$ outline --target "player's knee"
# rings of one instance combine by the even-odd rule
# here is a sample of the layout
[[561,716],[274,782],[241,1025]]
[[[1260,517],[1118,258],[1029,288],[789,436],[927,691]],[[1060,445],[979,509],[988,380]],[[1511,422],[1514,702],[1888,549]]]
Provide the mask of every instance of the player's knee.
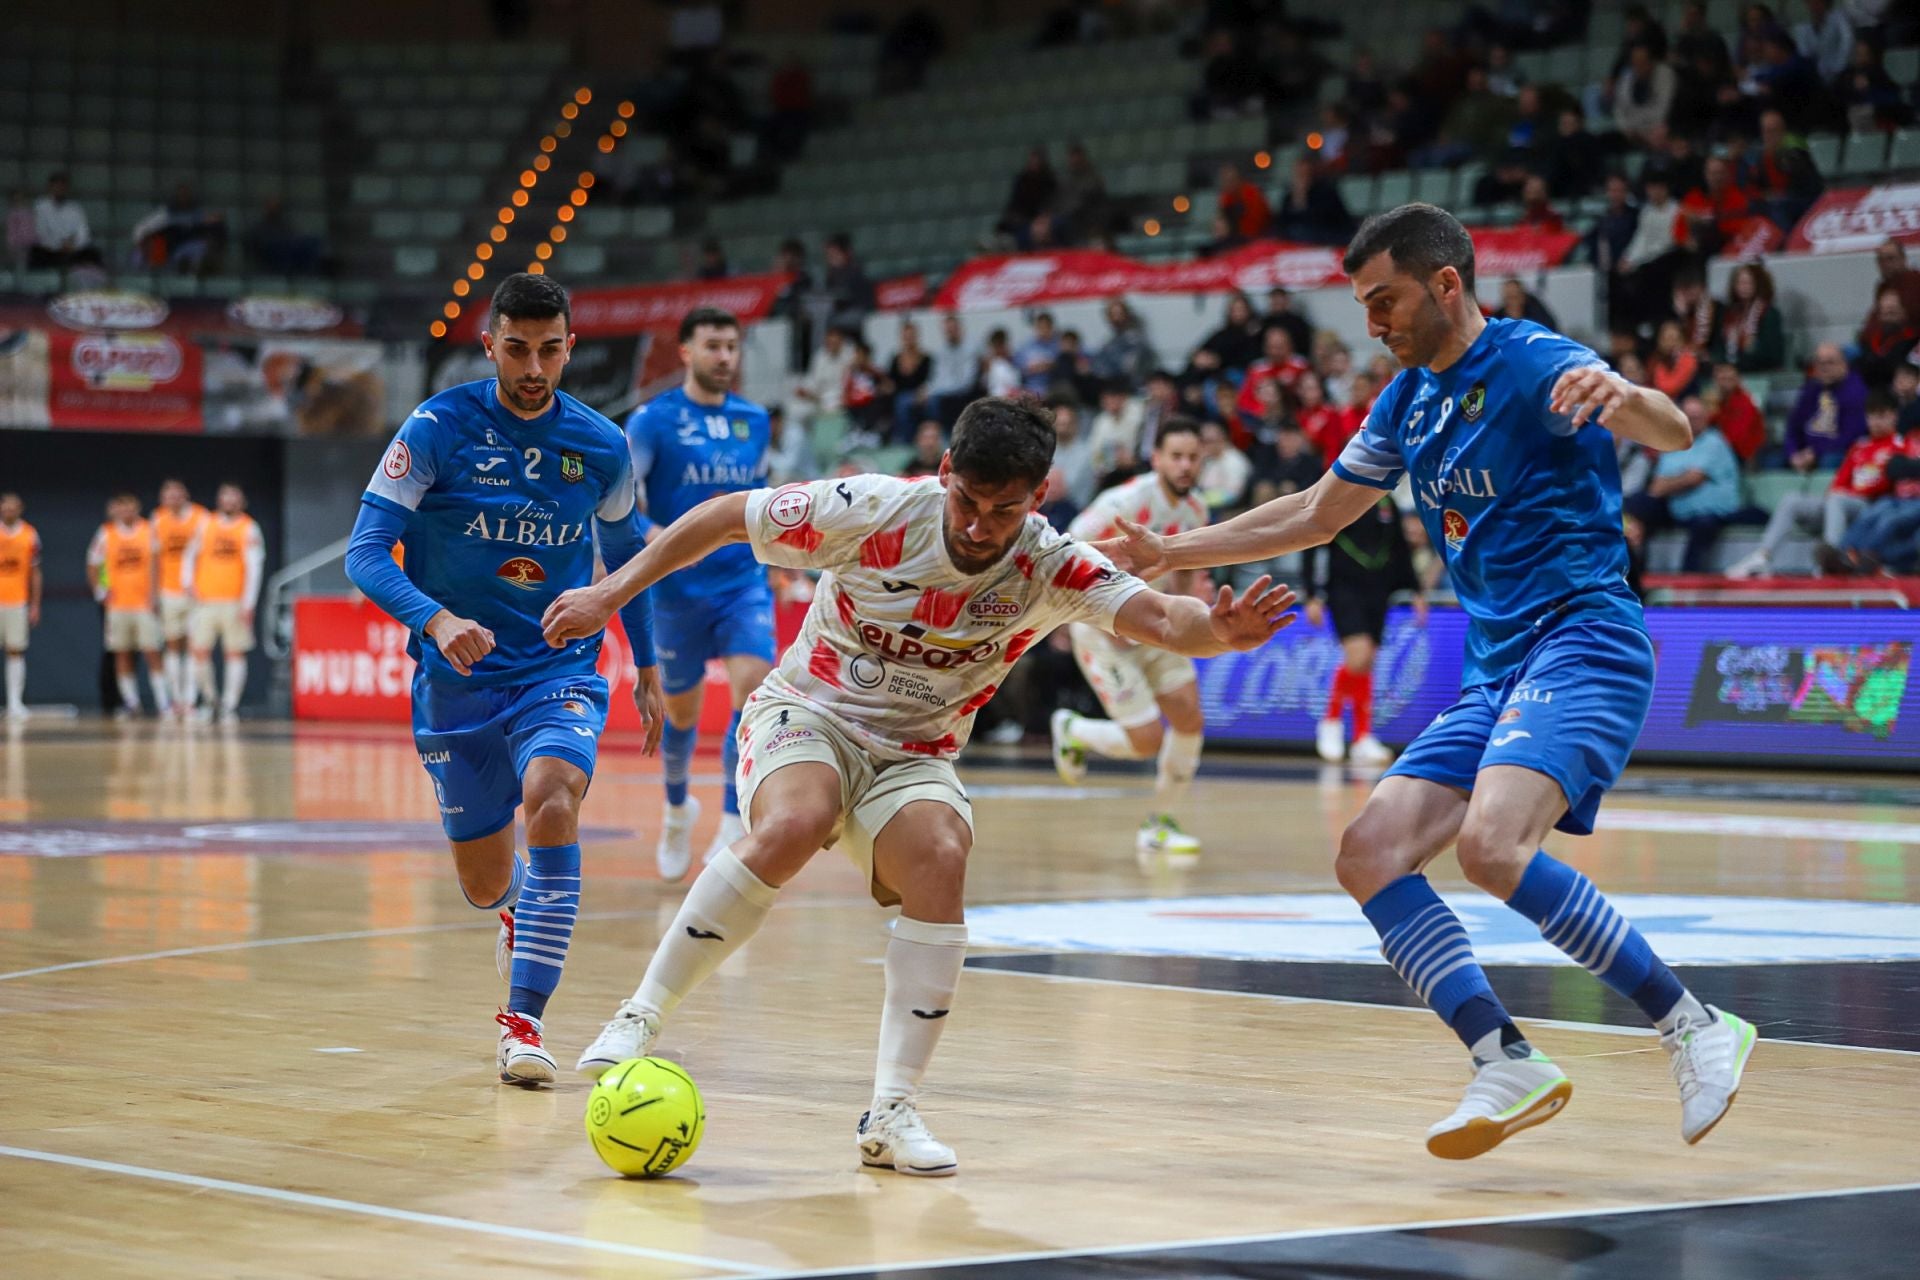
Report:
[[1335,862],[1336,880],[1356,902],[1364,904],[1389,883],[1417,868],[1418,862],[1407,850],[1406,833],[1368,810],[1364,811],[1343,831]]
[[1137,755],[1144,758],[1153,756],[1159,751],[1164,735],[1162,723],[1157,720],[1147,725],[1127,727],[1126,731],[1131,745]]
[[538,784],[530,784],[523,801],[529,843],[544,845],[572,843],[576,835],[579,797],[559,779],[551,779]]
[[951,829],[941,828],[928,838],[920,856],[914,860],[910,886],[903,888],[903,905],[911,903],[915,910],[948,909],[955,912],[964,898],[966,866],[972,842],[962,824]]
[[1463,875],[1479,888],[1503,898],[1511,894],[1532,854],[1512,832],[1501,830],[1498,823],[1470,820],[1462,828],[1457,841],[1456,853]]
[[498,867],[462,865],[457,868],[459,884],[468,901],[478,906],[500,902],[509,891],[512,881],[511,864]]
[[782,806],[779,812],[755,816],[751,833],[744,840],[756,856],[782,865],[793,864],[794,871],[831,837],[838,814],[833,805],[798,803]]

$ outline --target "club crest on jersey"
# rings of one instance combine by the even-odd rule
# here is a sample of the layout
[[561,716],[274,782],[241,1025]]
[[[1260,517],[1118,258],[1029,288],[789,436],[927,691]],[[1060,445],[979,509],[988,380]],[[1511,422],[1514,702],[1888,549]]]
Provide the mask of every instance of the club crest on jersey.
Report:
[[784,529],[794,529],[806,522],[811,510],[811,496],[803,486],[791,486],[775,494],[765,509],[774,524]]
[[1461,549],[1470,529],[1469,522],[1463,514],[1456,510],[1449,508],[1443,512],[1442,524],[1444,539],[1449,550],[1457,552]]
[[497,568],[495,576],[511,586],[528,591],[536,590],[546,579],[546,572],[538,562],[528,557],[512,557]]
[[577,483],[584,479],[586,472],[583,453],[576,451],[561,451],[560,474],[567,483]]
[[1484,410],[1486,399],[1485,383],[1476,383],[1461,400],[1460,405],[1464,419],[1469,422],[1476,421]]
[[743,441],[748,439],[750,434],[749,424],[743,419],[735,419],[731,421],[732,433],[735,439]]

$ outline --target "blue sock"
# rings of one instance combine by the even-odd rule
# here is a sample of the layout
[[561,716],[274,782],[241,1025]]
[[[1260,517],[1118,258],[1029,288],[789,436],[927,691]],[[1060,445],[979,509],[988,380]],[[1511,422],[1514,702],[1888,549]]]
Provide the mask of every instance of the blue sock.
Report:
[[1473,954],[1463,926],[1422,875],[1403,876],[1383,888],[1362,906],[1362,911],[1382,938],[1381,953],[1407,984],[1452,1028],[1470,1051],[1487,1035],[1512,1024]]
[[739,758],[737,736],[742,713],[736,709],[729,720],[723,744],[723,767],[724,775],[723,798],[723,813],[738,816],[739,808],[735,779]]
[[534,846],[529,848],[530,867],[515,919],[514,948],[510,980],[509,1010],[538,1018],[543,1017],[547,1001],[558,985],[579,910],[581,848],[577,843],[560,846]]
[[516,853],[512,856],[512,868],[509,886],[499,899],[491,903],[474,902],[470,895],[466,894],[463,886],[462,892],[472,906],[484,911],[512,910],[517,902],[524,884],[526,872],[526,865]]
[[687,802],[690,765],[698,734],[698,724],[682,729],[669,722],[663,732],[661,750],[667,802],[675,807]]
[[1667,1016],[1686,993],[1681,982],[1654,953],[1640,932],[1625,920],[1583,874],[1540,850],[1530,863],[1507,905],[1540,927],[1543,937],[1639,1008],[1656,1023]]

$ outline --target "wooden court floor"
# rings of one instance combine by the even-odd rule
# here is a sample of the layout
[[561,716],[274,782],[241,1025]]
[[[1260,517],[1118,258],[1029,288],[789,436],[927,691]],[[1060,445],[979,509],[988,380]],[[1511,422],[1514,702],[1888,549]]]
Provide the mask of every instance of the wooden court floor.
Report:
[[[1139,775],[1101,774],[1075,793],[1034,767],[969,767],[980,828],[969,897],[997,922],[977,956],[1060,952],[1051,972],[970,966],[923,1099],[923,1114],[961,1156],[958,1178],[920,1181],[860,1170],[851,1139],[872,1071],[886,921],[838,854],[823,854],[789,890],[761,935],[683,1008],[659,1046],[700,1082],[710,1113],[703,1147],[679,1178],[625,1183],[599,1165],[580,1129],[586,1082],[526,1093],[493,1082],[494,924],[462,902],[435,832],[431,790],[400,730],[78,724],[16,726],[0,737],[0,1017],[9,1081],[0,1103],[0,1273],[9,1277],[742,1276],[906,1268],[999,1258],[1021,1275],[1088,1253],[1295,1237],[1401,1224],[1513,1222],[1920,1184],[1920,1052],[1887,1047],[1920,1024],[1912,987],[1846,1000],[1881,1038],[1766,1026],[1737,1107],[1699,1148],[1680,1143],[1676,1095],[1654,1041],[1610,1020],[1581,972],[1540,968],[1553,1020],[1528,1026],[1577,1084],[1565,1116],[1465,1165],[1431,1160],[1420,1139],[1465,1085],[1464,1055],[1432,1016],[1379,999],[1316,997],[1327,970],[1391,978],[1384,966],[1326,965],[1288,953],[1294,939],[1347,926],[1310,917],[1332,893],[1331,842],[1365,796],[1366,781],[1288,761],[1224,758],[1196,784],[1189,810],[1206,855],[1191,873],[1136,866],[1130,837],[1145,795]],[[1920,903],[1920,810],[1906,780],[1779,780],[1781,799],[1762,798],[1752,775],[1726,775],[1730,794],[1657,786],[1610,800],[1623,824],[1555,845],[1615,895],[1665,895],[1705,947],[1847,949],[1863,983],[1896,970],[1859,961],[1861,949],[1920,957],[1907,904]],[[564,1068],[634,982],[683,892],[653,875],[657,766],[615,746],[586,802],[586,899],[567,977],[549,1012],[548,1039]],[[1218,970],[1257,975],[1238,989],[1121,918],[1147,900],[1149,928],[1208,928]],[[1699,926],[1708,898],[1784,901],[1766,927]],[[1061,902],[1120,931],[1088,952],[1083,940],[1024,913]],[[1150,951],[1124,981],[1073,969],[1101,949]],[[1639,769],[1631,781],[1683,784],[1687,776]],[[1883,912],[1857,924],[1822,903]],[[1443,861],[1435,882],[1466,892]]]

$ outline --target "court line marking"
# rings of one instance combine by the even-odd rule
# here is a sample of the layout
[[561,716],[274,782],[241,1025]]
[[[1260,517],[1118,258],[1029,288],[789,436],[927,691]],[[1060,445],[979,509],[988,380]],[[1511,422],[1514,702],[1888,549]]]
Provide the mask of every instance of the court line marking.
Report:
[[[1214,988],[1175,986],[1085,975],[1048,973],[1019,969],[968,965],[966,973],[1001,974],[1064,982],[1080,982],[1161,992],[1184,993],[1215,997],[1246,998],[1285,1004],[1312,1004],[1433,1016],[1425,1006],[1377,1004],[1328,998],[1295,996],[1275,993],[1231,991]],[[1553,1029],[1650,1039],[1657,1039],[1655,1029],[1524,1016],[1518,1016],[1517,1021]],[[1920,1050],[1864,1046],[1762,1036],[1771,1043],[1856,1052],[1920,1056]]]
[[1557,1222],[1634,1214],[1651,1214],[1919,1191],[1920,1181],[1698,1201],[1669,1201],[1601,1208],[1538,1211],[1530,1213],[1327,1228],[1308,1228],[1281,1232],[1120,1245],[893,1262],[775,1273],[769,1280],[790,1280],[979,1266],[1220,1248],[1229,1246],[1545,1222]]
[[548,1245],[562,1245],[621,1256],[676,1263],[739,1276],[771,1277],[777,1274],[774,1269],[754,1264],[559,1233],[410,1210],[203,1176],[24,1148],[0,1145],[0,1156],[72,1167],[199,1189],[222,1192],[308,1208],[337,1211],[419,1225],[433,1226]]

